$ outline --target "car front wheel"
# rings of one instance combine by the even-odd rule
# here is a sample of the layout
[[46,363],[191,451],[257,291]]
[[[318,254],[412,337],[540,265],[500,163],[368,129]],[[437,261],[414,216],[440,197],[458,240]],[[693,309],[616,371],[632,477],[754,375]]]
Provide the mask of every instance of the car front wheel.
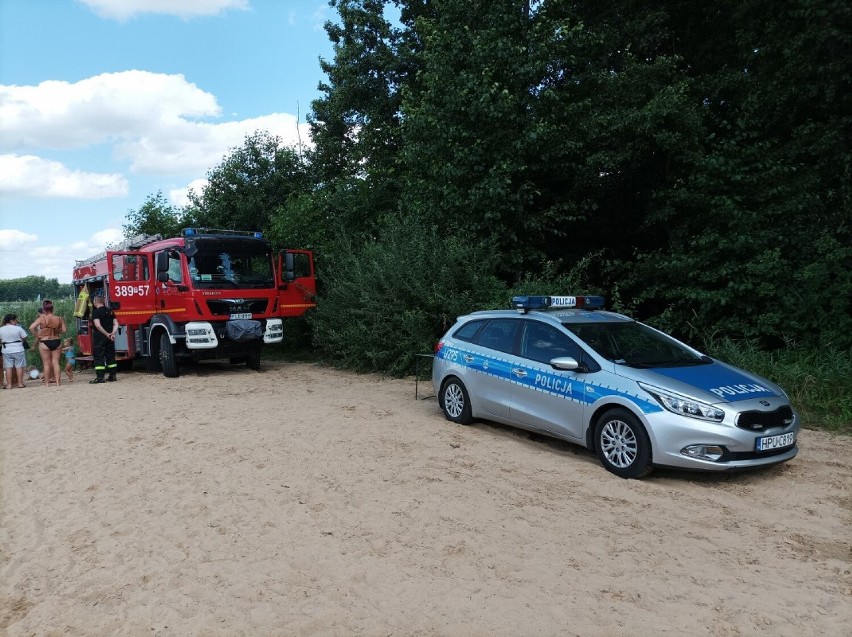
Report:
[[635,416],[625,409],[614,409],[605,413],[598,422],[595,431],[595,445],[598,456],[606,469],[622,478],[640,478],[649,474],[653,468],[650,442],[644,429]]
[[457,377],[450,377],[444,381],[441,389],[440,398],[440,405],[447,419],[456,423],[465,425],[470,424],[473,420],[469,397],[468,393],[463,383]]

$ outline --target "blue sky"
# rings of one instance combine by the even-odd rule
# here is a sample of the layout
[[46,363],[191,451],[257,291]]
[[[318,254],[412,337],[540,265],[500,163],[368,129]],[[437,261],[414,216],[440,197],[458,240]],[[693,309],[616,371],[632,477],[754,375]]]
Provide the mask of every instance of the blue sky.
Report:
[[318,58],[331,60],[333,53],[323,23],[337,16],[326,0],[0,0],[0,279],[39,275],[70,283],[73,263],[120,241],[127,212],[142,205],[148,195],[160,191],[176,205],[183,203],[188,186],[199,190],[208,171],[256,129],[267,130],[291,144],[309,139],[305,122],[311,101],[320,96],[317,86],[324,79]]

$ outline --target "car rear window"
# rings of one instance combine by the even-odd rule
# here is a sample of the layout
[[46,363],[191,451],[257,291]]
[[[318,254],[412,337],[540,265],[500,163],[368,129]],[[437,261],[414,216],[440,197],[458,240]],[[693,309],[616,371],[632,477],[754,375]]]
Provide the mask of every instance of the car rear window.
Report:
[[468,341],[468,342],[473,341],[476,334],[486,322],[485,320],[474,320],[464,323],[459,329],[454,332],[453,337],[459,340]]
[[488,323],[478,334],[475,342],[484,347],[507,353],[513,352],[516,339],[517,329],[520,321],[513,319],[492,319]]

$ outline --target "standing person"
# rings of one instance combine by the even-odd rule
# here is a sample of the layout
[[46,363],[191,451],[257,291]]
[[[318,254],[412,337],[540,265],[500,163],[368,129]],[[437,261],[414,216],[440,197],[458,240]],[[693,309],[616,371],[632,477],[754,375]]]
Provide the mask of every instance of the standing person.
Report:
[[61,335],[67,331],[66,325],[63,318],[53,313],[54,307],[52,301],[45,299],[42,304],[43,313],[39,315],[30,327],[30,331],[37,331],[38,346],[44,369],[44,385],[48,386],[52,381],[59,387],[61,371],[60,361],[61,351]]
[[11,389],[17,376],[17,388],[24,388],[24,374],[26,363],[26,358],[23,340],[27,336],[27,332],[18,324],[17,315],[13,313],[4,315],[0,329],[0,340],[3,344],[2,349],[3,367],[5,375],[4,388]]
[[66,363],[65,366],[65,372],[68,378],[69,382],[73,382],[73,373],[76,362],[76,356],[74,342],[74,338],[66,338],[63,342],[62,352],[64,353]]
[[93,337],[93,359],[96,377],[90,384],[105,383],[104,374],[108,372],[107,381],[112,382],[116,381],[115,339],[118,328],[118,323],[112,310],[105,305],[103,296],[94,296],[93,301],[94,309],[92,313],[92,322],[94,326]]

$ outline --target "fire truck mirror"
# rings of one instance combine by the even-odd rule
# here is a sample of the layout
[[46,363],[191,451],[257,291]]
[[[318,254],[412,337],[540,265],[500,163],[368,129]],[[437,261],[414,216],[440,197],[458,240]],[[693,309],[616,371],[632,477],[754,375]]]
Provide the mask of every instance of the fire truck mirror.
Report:
[[160,282],[167,283],[169,280],[169,274],[167,270],[165,271],[158,271],[157,276],[157,281]]
[[295,278],[295,258],[293,254],[289,252],[285,252],[284,257],[284,269],[285,267],[284,277],[283,277],[285,281],[292,282]]
[[[158,281],[168,281],[169,259],[168,251],[164,250],[156,254],[156,268]],[[165,279],[161,278],[162,273],[165,273],[166,277]]]

